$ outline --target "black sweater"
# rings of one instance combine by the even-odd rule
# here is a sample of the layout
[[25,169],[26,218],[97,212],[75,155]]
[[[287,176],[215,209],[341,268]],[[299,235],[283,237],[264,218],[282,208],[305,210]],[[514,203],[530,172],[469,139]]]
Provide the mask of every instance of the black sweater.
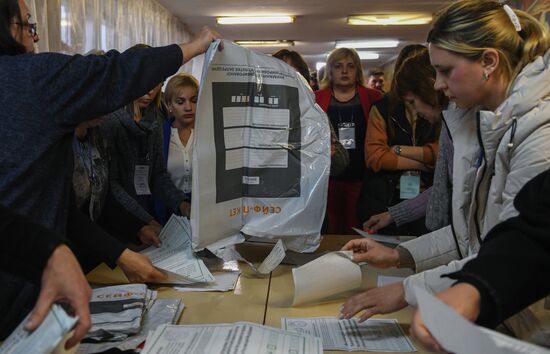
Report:
[[497,325],[507,318],[550,293],[550,170],[539,175],[526,184],[515,198],[514,205],[520,214],[494,227],[487,236],[484,241],[477,257],[466,264],[461,271],[450,274],[451,278],[474,285],[481,292],[481,312],[477,322],[482,325],[493,327]]

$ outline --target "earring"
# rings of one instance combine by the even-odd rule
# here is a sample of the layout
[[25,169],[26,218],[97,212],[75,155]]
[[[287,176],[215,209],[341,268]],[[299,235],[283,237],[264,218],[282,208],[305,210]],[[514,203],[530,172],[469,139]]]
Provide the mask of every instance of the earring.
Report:
[[488,81],[489,79],[489,75],[485,72],[484,72],[482,77],[484,81]]

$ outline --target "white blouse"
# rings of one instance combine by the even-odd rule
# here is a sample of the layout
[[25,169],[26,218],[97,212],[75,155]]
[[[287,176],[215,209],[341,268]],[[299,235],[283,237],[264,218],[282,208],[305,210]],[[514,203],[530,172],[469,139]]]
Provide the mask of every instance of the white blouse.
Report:
[[172,127],[171,131],[167,165],[167,169],[175,186],[185,193],[191,193],[192,187],[192,148],[194,135],[192,130],[188,141],[186,145],[183,145],[180,139],[177,128]]

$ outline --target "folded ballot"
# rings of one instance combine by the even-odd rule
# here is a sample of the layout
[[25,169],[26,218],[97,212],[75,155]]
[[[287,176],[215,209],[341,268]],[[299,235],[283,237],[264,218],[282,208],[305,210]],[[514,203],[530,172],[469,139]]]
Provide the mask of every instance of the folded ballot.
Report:
[[78,317],[73,317],[67,314],[61,306],[54,304],[40,326],[36,330],[31,333],[23,328],[28,321],[30,315],[25,318],[3,343],[0,347],[0,353],[5,354],[27,353],[42,354],[50,353],[61,343],[64,338],[78,321]]
[[140,252],[148,257],[155,266],[168,274],[168,279],[163,282],[169,284],[187,284],[213,282],[214,278],[202,260],[194,254],[191,243],[191,231],[188,219],[180,216],[172,215],[160,233],[161,247],[152,246]]
[[361,270],[358,264],[351,260],[352,251],[340,251],[329,253],[302,266],[292,270],[294,286],[294,296],[293,305],[298,305],[310,302],[315,302],[324,298],[360,287],[362,282],[362,277]]

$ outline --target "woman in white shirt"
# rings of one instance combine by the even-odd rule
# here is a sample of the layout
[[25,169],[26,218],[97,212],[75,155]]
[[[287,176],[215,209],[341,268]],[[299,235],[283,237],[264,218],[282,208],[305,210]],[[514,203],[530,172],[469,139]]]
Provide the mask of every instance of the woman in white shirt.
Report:
[[179,73],[171,78],[166,86],[164,98],[169,112],[169,120],[165,122],[163,126],[164,144],[163,149],[168,171],[174,184],[190,198],[192,186],[192,163],[193,141],[194,137],[193,133],[195,118],[195,113],[199,87],[198,81],[191,75],[186,73]]

